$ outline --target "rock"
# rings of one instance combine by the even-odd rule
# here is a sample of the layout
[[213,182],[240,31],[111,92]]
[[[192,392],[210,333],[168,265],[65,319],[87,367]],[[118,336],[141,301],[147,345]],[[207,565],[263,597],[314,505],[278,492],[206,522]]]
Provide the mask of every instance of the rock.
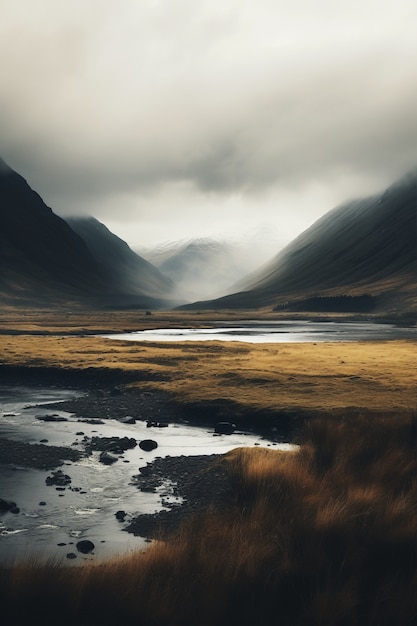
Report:
[[152,474],[152,468],[149,466],[144,466],[146,467],[141,467],[139,468],[139,472],[144,476],[148,476]]
[[41,438],[40,443],[48,443],[48,439],[42,439]]
[[112,454],[106,451],[104,451],[100,453],[99,460],[102,464],[109,465],[113,464],[118,461],[118,458]]
[[76,547],[78,551],[84,554],[88,554],[94,550],[95,546],[93,542],[89,540],[82,540],[78,542],[77,541]]
[[126,416],[118,419],[118,421],[124,424],[136,424],[136,420],[134,417],[130,416]]
[[54,414],[52,415],[35,416],[37,420],[48,422],[67,422],[68,420],[67,418],[58,416],[59,415]]
[[46,502],[44,501],[40,501],[39,504],[39,506],[46,506]]
[[146,424],[147,428],[153,427],[162,428],[168,427],[170,425],[166,422],[149,421],[148,420]]
[[16,507],[16,503],[11,501],[7,501],[2,499],[0,499],[0,514],[3,513],[9,512],[12,509]]
[[61,487],[65,487],[71,483],[71,477],[63,472],[62,470],[57,470],[53,472],[52,471],[52,475],[46,478],[45,483],[49,486],[53,485]]
[[77,555],[74,553],[69,553],[65,556],[69,559],[73,559],[77,558]]
[[122,522],[124,521],[127,514],[125,511],[121,510],[118,510],[115,515],[118,520]]
[[86,447],[88,451],[103,451],[110,452],[116,454],[120,454],[129,449],[133,449],[137,444],[136,439],[127,437],[120,438],[118,437],[93,437]]
[[222,434],[230,435],[231,434],[235,431],[236,427],[236,425],[232,423],[228,422],[218,422],[215,426],[215,433]]
[[140,441],[139,446],[142,450],[147,451],[151,451],[157,448],[158,446],[157,442],[151,439],[147,439]]
[[19,514],[20,512],[20,508],[16,506],[12,507],[9,511],[10,513],[15,514]]

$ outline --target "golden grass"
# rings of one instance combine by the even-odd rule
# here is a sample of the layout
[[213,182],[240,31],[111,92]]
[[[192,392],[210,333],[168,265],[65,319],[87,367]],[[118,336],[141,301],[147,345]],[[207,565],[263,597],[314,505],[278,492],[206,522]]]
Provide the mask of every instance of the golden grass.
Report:
[[200,343],[157,344],[124,342],[96,337],[16,336],[3,335],[0,342],[0,362],[10,365],[43,366],[68,369],[107,368],[138,373],[138,380],[151,379],[156,375],[163,380],[146,383],[150,386],[167,391],[184,404],[189,403],[225,399],[260,410],[283,411],[287,409],[314,410],[318,412],[348,407],[383,412],[415,409],[417,380],[416,355],[416,343],[411,341],[370,342],[362,343],[250,344],[220,342]]
[[417,620],[417,417],[410,415],[393,420],[376,418],[370,422],[358,416],[339,421],[320,419],[310,423],[305,432],[305,440],[298,451],[287,453],[260,448],[235,450],[225,456],[224,462],[235,490],[235,500],[223,511],[209,511],[191,520],[168,542],[156,542],[146,550],[100,564],[74,568],[45,565],[22,565],[0,573],[0,595],[3,615],[7,617],[14,611],[17,624],[33,623],[34,615],[45,624],[91,625],[120,623],[143,625],[227,625],[312,624],[325,625],[374,624],[387,625],[414,624]]

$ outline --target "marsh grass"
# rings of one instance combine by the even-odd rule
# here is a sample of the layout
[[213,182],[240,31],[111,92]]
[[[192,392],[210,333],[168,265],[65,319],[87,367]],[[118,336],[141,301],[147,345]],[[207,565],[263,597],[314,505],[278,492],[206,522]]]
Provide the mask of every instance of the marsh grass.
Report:
[[190,519],[167,541],[155,541],[147,550],[93,565],[66,568],[55,564],[22,564],[1,572],[1,612],[14,624],[31,624],[35,616],[45,624],[139,624],[235,625],[304,624],[333,625],[368,624],[393,625],[417,623],[417,416],[409,414],[396,419],[351,417],[341,420],[318,419],[307,425],[298,451],[283,452],[265,448],[236,449],[224,456],[222,462],[228,471],[236,498],[223,510],[208,509]]

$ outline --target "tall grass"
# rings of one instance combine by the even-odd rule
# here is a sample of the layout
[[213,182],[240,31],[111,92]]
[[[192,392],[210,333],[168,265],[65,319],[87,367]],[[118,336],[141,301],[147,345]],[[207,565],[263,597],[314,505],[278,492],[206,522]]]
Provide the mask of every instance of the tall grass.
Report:
[[417,624],[417,416],[408,415],[397,419],[349,417],[343,420],[319,419],[307,425],[299,451],[286,453],[263,448],[237,449],[226,455],[223,460],[235,489],[235,499],[225,511],[209,510],[191,519],[167,542],[155,542],[146,550],[100,564],[67,568],[52,564],[25,564],[0,572],[1,614],[12,624],[67,624],[85,626],[96,624],[273,625]]

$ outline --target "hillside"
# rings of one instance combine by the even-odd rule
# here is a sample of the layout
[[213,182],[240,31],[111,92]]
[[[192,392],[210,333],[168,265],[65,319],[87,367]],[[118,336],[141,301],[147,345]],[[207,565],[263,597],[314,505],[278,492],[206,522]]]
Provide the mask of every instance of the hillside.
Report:
[[412,172],[380,194],[367,198],[350,202],[330,211],[288,245],[266,265],[236,285],[234,294],[214,301],[195,303],[191,308],[256,308],[268,306],[292,310],[360,310],[382,310],[401,311],[415,310],[417,306],[417,172]]
[[157,268],[134,252],[125,242],[114,234],[103,224],[93,217],[86,218],[80,217],[70,217],[65,220],[70,226],[85,242],[95,260],[105,271],[110,280],[126,293],[145,295],[158,298],[167,297],[172,291],[174,286],[171,280],[162,274]]
[[61,218],[56,215],[30,187],[24,178],[10,168],[4,161],[0,160],[0,301],[4,304],[29,305],[47,305],[59,303],[79,303],[96,306],[122,306],[127,304],[138,307],[165,306],[166,288],[155,300],[156,286],[152,284],[148,294],[123,282],[101,262],[94,250],[90,250],[86,242]]

